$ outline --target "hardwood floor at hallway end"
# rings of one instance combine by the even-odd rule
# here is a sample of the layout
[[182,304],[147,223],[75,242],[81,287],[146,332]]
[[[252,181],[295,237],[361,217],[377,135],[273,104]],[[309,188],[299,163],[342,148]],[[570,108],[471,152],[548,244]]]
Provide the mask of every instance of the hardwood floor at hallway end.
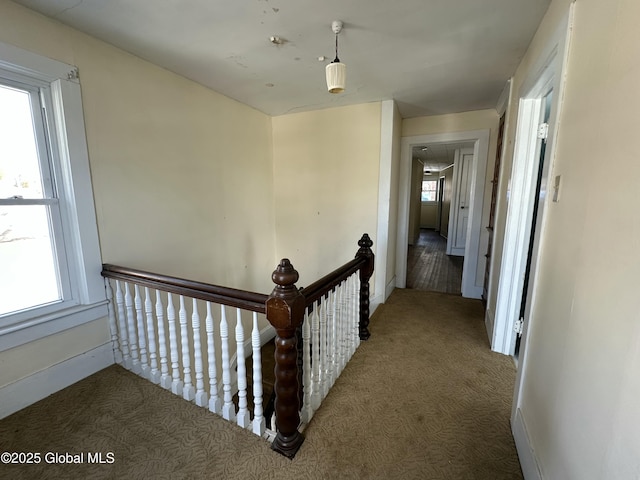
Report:
[[407,288],[420,290],[440,292],[461,295],[462,270],[464,257],[446,255],[446,248],[447,240],[437,232],[431,229],[421,229],[419,238],[415,244],[408,247],[407,264]]

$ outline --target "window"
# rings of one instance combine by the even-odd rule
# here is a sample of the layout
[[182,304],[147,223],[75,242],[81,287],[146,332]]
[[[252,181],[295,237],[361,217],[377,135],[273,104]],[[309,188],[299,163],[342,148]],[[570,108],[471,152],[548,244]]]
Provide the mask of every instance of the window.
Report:
[[437,202],[437,197],[438,179],[432,179],[434,180],[428,179],[430,180],[423,180],[422,185],[421,202]]
[[0,263],[3,267],[0,273],[0,316],[36,307],[63,302],[69,295],[69,282],[64,248],[59,199],[54,188],[54,169],[46,143],[45,124],[39,88],[0,77]]
[[74,67],[0,43],[0,266],[0,351],[106,315],[104,287],[99,274],[101,265],[87,154],[79,86]]

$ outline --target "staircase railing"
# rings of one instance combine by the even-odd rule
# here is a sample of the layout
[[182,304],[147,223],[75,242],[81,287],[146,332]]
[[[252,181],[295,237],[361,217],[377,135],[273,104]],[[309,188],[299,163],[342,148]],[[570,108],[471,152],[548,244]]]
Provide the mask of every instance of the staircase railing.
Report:
[[[264,435],[266,430],[262,404],[261,330],[259,326],[259,314],[264,315],[267,295],[197,282],[113,265],[104,265],[102,273],[106,280],[107,296],[112,299],[115,287],[115,308],[112,300],[109,314],[115,361],[126,368],[188,400],[246,428],[250,428],[256,435]],[[253,412],[248,411],[245,350],[251,348],[253,374]],[[235,330],[230,325],[228,308],[235,309]],[[238,397],[237,406],[232,399],[236,393]],[[246,338],[250,338],[250,344],[246,345]]]
[[[103,265],[107,294],[110,301],[109,318],[115,359],[117,363],[184,398],[266,438],[272,439],[272,448],[291,459],[303,443],[304,437],[301,431],[311,418],[361,341],[369,338],[369,281],[373,273],[374,257],[371,248],[373,243],[365,233],[358,243],[360,247],[354,259],[303,289],[294,286],[300,276],[288,259],[283,259],[271,276],[276,286],[270,295],[250,292],[111,265]],[[271,327],[275,328],[275,432],[267,430],[263,411],[261,346]],[[228,308],[236,308],[235,335],[229,335]],[[251,361],[251,390],[247,382],[247,358]],[[204,313],[204,330],[201,320]]]

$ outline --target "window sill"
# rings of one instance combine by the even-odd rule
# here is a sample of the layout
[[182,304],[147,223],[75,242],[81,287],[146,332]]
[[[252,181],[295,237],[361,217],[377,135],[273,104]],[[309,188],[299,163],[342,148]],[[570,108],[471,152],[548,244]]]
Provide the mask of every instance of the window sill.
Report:
[[55,334],[63,331],[101,318],[107,317],[108,313],[107,304],[106,300],[93,304],[76,306],[57,312],[21,321],[10,325],[0,326],[0,352]]

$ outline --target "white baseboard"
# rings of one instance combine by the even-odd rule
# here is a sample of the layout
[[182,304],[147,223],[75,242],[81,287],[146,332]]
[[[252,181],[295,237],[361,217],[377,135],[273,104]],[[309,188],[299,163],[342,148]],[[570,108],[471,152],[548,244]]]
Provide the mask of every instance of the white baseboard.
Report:
[[10,415],[111,365],[115,363],[111,342],[109,342],[84,353],[71,358],[0,388],[0,397],[2,401],[0,405],[0,419]]
[[391,295],[396,286],[396,276],[394,275],[390,282],[387,285],[385,289],[385,295],[384,300],[386,303],[386,299]]
[[525,480],[545,480],[534,450],[531,443],[523,416],[519,407],[516,411],[515,418],[512,422],[512,431],[514,438],[518,455]]
[[376,296],[370,299],[369,314],[370,318],[373,315],[379,305],[383,303],[383,301],[381,297],[380,296]]
[[488,307],[485,312],[485,326],[490,344],[493,340],[492,335],[493,337],[494,321],[494,314]]

